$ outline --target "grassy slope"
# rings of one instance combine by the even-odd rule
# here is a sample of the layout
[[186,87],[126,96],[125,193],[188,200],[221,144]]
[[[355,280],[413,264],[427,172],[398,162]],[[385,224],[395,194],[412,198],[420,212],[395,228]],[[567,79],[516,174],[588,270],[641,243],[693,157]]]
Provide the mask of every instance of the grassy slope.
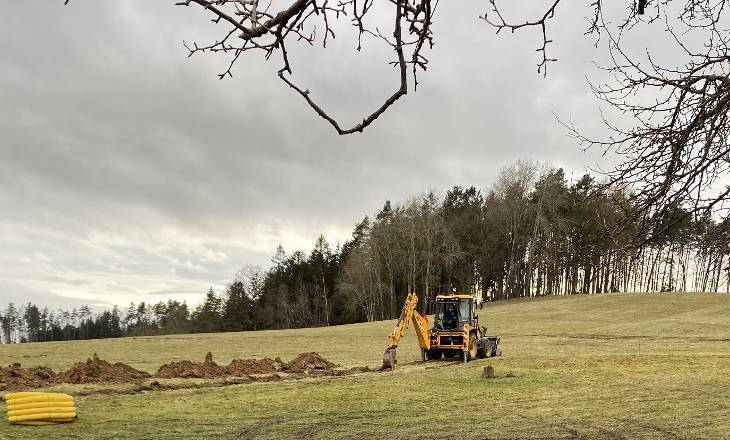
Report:
[[[134,395],[98,395],[78,399],[80,420],[61,427],[18,427],[0,424],[0,438],[38,438],[45,435],[67,438],[198,438],[204,437],[325,439],[334,438],[607,438],[726,438],[730,428],[730,296],[666,294],[583,296],[497,303],[480,312],[492,331],[503,336],[504,357],[451,366],[444,362],[404,365],[395,373],[357,375],[349,378],[254,384],[214,389],[157,392]],[[61,369],[96,352],[104,359],[125,362],[150,371],[172,359],[201,359],[209,349],[220,364],[237,357],[280,356],[286,360],[301,351],[317,351],[342,365],[378,365],[392,321],[317,329],[256,332],[0,346],[0,365],[20,360],[26,366],[42,364]],[[416,337],[410,332],[398,351],[400,363],[414,362],[418,355]],[[485,381],[479,378],[482,366],[495,365],[498,379]],[[72,392],[80,388],[66,385],[60,388]]]

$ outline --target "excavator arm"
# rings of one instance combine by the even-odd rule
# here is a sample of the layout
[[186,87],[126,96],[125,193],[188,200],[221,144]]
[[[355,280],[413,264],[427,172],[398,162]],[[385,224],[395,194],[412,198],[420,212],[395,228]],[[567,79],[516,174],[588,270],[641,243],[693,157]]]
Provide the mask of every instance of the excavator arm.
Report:
[[421,349],[426,350],[430,349],[429,326],[428,319],[420,314],[416,309],[418,301],[418,297],[415,292],[410,292],[407,297],[399,319],[394,329],[388,337],[388,344],[383,357],[383,369],[394,368],[396,363],[396,349],[400,340],[405,333],[411,321],[413,321],[414,326]]

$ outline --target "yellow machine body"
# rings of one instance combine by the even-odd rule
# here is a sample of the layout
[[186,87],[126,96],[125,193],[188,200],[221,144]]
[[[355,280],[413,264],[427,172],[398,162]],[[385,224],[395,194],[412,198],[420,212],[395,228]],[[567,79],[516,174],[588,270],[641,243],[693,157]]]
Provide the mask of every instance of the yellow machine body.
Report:
[[[417,311],[418,297],[415,292],[410,292],[407,296],[399,319],[394,329],[388,337],[388,345],[383,357],[383,368],[394,368],[396,363],[396,350],[400,340],[407,330],[410,323],[413,323],[421,351],[421,360],[439,359],[443,356],[452,356],[457,355],[465,362],[480,357],[486,357],[502,354],[499,345],[499,337],[486,335],[486,328],[480,326],[477,314],[476,301],[473,295],[465,294],[443,294],[434,296],[437,309],[434,326],[430,327],[428,318]],[[443,309],[449,305],[452,309],[452,325],[446,329],[443,324]]]

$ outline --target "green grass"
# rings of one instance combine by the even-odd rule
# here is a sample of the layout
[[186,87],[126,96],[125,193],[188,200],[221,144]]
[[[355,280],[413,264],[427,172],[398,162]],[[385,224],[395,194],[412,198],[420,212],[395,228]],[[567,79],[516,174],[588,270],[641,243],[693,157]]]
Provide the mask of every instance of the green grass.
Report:
[[[359,438],[422,439],[481,438],[506,439],[726,439],[730,430],[730,296],[707,294],[619,294],[511,301],[489,305],[480,313],[492,333],[502,335],[504,356],[460,365],[438,362],[404,365],[394,373],[363,374],[344,378],[249,384],[222,388],[79,397],[77,403],[80,418],[72,424],[52,427],[18,427],[0,423],[0,438],[221,438],[304,439]],[[48,365],[59,370],[96,352],[103,358],[150,371],[173,359],[202,359],[208,350],[220,364],[241,357],[281,356],[285,361],[302,351],[316,351],[344,366],[366,365],[379,366],[387,335],[394,321],[315,329],[196,335],[0,346],[0,364]],[[397,352],[401,363],[415,362],[419,352],[411,329]],[[498,378],[491,380],[480,379],[481,368],[493,364]],[[64,385],[56,388],[72,392],[90,387]]]

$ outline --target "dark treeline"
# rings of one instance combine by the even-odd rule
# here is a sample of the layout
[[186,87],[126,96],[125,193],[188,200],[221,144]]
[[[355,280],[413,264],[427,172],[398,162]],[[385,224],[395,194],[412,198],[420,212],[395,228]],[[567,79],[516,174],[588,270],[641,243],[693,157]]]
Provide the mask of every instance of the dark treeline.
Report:
[[222,293],[209,289],[203,302],[194,308],[177,301],[131,304],[124,315],[117,308],[93,315],[87,305],[71,312],[41,310],[30,302],[19,309],[11,303],[0,315],[2,342],[44,341],[178,333],[275,329],[331,325],[394,318],[399,314],[405,294],[412,289],[419,293],[422,311],[428,313],[434,292],[472,292],[486,301],[523,297],[613,292],[728,291],[730,284],[730,223],[718,223],[708,216],[698,218],[679,207],[673,208],[651,231],[643,232],[649,240],[636,241],[641,229],[624,216],[626,198],[621,193],[603,194],[590,174],[572,182],[557,168],[540,168],[525,161],[502,170],[494,186],[486,192],[473,187],[454,187],[441,197],[432,191],[397,205],[388,201],[373,217],[366,217],[355,226],[351,239],[333,249],[322,235],[309,253],[298,251],[288,254],[280,245],[267,271],[249,267],[241,271]]

